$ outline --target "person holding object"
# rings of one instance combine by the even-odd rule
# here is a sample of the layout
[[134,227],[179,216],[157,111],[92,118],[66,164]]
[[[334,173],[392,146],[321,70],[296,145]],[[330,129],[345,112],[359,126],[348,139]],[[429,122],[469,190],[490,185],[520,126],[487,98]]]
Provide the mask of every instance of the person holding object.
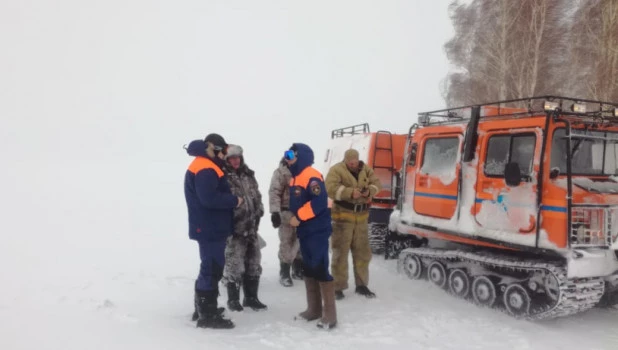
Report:
[[351,250],[356,288],[355,292],[368,298],[372,298],[376,296],[368,287],[369,272],[368,268],[372,255],[369,241],[368,226],[369,207],[372,198],[380,191],[381,185],[379,180],[371,168],[359,160],[359,152],[354,149],[349,149],[345,152],[344,160],[334,165],[330,168],[326,177],[326,188],[329,196],[333,201],[332,213],[333,225],[333,232],[331,240],[332,258],[332,270],[335,283],[336,296],[337,300],[344,298],[343,290],[348,289],[348,257]]

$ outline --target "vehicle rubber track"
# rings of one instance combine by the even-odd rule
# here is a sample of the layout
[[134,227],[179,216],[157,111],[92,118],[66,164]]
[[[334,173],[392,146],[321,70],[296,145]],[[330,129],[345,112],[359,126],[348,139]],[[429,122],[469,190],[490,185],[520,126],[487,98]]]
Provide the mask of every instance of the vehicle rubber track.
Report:
[[[530,320],[544,320],[572,315],[591,309],[599,302],[604,292],[605,284],[603,278],[584,278],[568,279],[566,267],[564,263],[525,259],[517,259],[488,252],[471,252],[459,250],[451,250],[431,248],[409,248],[401,251],[398,261],[398,269],[407,273],[405,265],[410,257],[415,256],[421,259],[423,275],[427,275],[426,271],[431,262],[436,261],[442,262],[448,271],[451,271],[459,266],[463,266],[468,271],[476,270],[476,276],[490,276],[513,281],[515,276],[527,275],[525,283],[511,282],[526,286],[531,277],[535,275],[553,276],[556,282],[555,291],[557,295],[552,298],[532,293],[536,297],[534,303],[524,315],[517,315],[507,312],[513,316]],[[504,292],[504,288],[507,284],[496,283],[496,289]],[[475,277],[468,274],[470,281]],[[539,286],[540,290],[545,286]]]
[[385,239],[389,232],[387,224],[372,223],[368,223],[368,233],[370,245],[373,254],[380,254],[384,252],[385,246]]

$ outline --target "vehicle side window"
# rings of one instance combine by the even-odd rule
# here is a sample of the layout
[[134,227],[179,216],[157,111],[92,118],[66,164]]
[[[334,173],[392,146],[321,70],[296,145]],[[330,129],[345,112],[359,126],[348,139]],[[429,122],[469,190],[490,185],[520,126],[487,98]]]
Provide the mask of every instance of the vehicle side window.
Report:
[[510,135],[506,135],[502,136],[493,136],[488,140],[487,153],[485,164],[485,174],[491,176],[500,176],[504,175],[504,170],[509,158],[510,141],[511,137]]
[[519,165],[522,175],[528,176],[532,173],[534,161],[534,153],[536,138],[535,134],[516,134],[512,135],[499,135],[491,136],[488,142],[487,150],[487,154],[484,167],[484,171],[487,176],[504,176],[504,170],[507,163],[511,162],[515,162]]
[[536,139],[535,135],[521,135],[519,136],[513,136],[512,140],[511,149],[511,157],[510,161],[518,164],[522,174],[523,175],[530,176],[533,170],[534,158],[534,152]]
[[431,175],[443,175],[448,174],[454,171],[456,167],[457,157],[459,151],[460,141],[459,137],[449,137],[445,138],[430,138],[426,140],[424,145],[421,172]]
[[[571,168],[572,174],[581,175],[618,175],[618,161],[617,144],[613,142],[605,142],[601,139],[608,137],[615,140],[618,136],[615,132],[593,131],[586,131],[579,129],[571,129],[572,135],[585,135],[599,137],[600,139],[593,140],[573,138],[571,141]],[[554,131],[551,149],[551,168],[559,168],[561,174],[567,174],[567,141],[564,139],[566,132],[564,128],[559,128]]]

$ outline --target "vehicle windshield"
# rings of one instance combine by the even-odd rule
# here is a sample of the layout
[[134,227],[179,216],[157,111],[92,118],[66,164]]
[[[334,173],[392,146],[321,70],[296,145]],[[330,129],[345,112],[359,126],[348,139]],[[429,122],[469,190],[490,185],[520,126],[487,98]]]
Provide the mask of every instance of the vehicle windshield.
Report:
[[[612,141],[608,141],[601,139],[584,139],[572,138],[571,143],[572,175],[618,175],[618,132],[596,131],[577,129],[572,129],[572,135],[583,135],[610,139]],[[551,155],[551,168],[559,168],[561,174],[567,174],[566,163],[566,150],[567,140],[562,138],[567,134],[565,128],[555,129],[553,137]]]

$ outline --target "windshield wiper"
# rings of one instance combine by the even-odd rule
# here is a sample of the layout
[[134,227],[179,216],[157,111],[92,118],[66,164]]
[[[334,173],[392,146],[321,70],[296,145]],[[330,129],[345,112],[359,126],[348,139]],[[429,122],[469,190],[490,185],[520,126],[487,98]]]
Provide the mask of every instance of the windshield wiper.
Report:
[[[576,153],[578,151],[581,144],[584,140],[583,138],[579,138],[573,148],[571,152],[571,158],[572,160]],[[586,126],[584,130],[584,134],[585,136],[588,131],[588,126]]]
[[571,152],[571,159],[573,159],[573,158],[576,154],[579,149],[580,146],[584,139],[578,139]]

